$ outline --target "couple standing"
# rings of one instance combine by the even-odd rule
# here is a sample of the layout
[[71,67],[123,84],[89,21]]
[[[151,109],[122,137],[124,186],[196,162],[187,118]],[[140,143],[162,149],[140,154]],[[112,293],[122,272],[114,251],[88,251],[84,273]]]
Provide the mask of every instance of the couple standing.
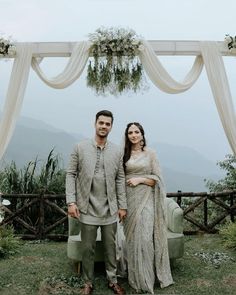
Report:
[[108,286],[116,294],[125,294],[124,290],[117,282],[116,240],[117,224],[117,218],[123,223],[126,240],[125,245],[127,253],[128,275],[129,284],[136,290],[153,293],[154,283],[157,276],[161,287],[165,287],[173,283],[170,269],[168,253],[166,227],[166,218],[164,204],[165,193],[157,159],[154,152],[147,148],[143,128],[138,122],[129,123],[125,131],[125,147],[123,152],[118,147],[107,140],[108,135],[112,128],[113,122],[113,115],[110,111],[104,110],[96,113],[95,126],[95,138],[91,140],[86,140],[76,145],[71,155],[66,178],[66,194],[69,216],[80,219],[81,225],[81,237],[83,245],[83,252],[82,259],[84,286],[81,290],[81,294],[91,294],[93,290],[94,258],[96,242],[97,230],[100,226],[104,249],[105,264]]

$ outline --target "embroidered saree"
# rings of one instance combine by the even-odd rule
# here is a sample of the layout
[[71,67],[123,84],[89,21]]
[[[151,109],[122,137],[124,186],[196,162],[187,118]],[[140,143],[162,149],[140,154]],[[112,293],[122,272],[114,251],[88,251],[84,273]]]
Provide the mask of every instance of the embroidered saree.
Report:
[[144,177],[156,180],[156,183],[154,187],[142,184],[132,187],[126,186],[127,200],[127,217],[124,223],[125,245],[129,284],[137,291],[146,291],[152,294],[156,277],[160,283],[161,289],[173,283],[169,261],[166,226],[166,210],[164,204],[164,199],[166,196],[159,166],[155,153],[150,149],[146,149],[143,152],[135,157],[131,157],[126,164],[126,180],[132,177]]

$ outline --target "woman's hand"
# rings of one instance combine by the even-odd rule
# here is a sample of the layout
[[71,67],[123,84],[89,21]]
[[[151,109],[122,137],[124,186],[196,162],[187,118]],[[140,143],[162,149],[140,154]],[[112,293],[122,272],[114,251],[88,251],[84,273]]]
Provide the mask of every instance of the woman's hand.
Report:
[[154,186],[156,182],[155,180],[147,178],[141,177],[134,177],[127,180],[127,185],[133,187],[134,187],[140,184],[144,184],[150,186]]
[[134,177],[127,180],[127,185],[133,187],[138,186],[136,185],[143,183],[144,185],[145,178],[139,177]]

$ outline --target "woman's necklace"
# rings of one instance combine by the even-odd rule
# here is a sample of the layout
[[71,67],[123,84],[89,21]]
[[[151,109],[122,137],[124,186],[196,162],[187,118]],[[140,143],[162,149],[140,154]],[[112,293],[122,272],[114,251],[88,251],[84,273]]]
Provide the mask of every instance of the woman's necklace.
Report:
[[135,148],[131,150],[131,155],[133,159],[135,159],[139,156],[142,151],[142,150],[140,147],[138,148],[135,149]]

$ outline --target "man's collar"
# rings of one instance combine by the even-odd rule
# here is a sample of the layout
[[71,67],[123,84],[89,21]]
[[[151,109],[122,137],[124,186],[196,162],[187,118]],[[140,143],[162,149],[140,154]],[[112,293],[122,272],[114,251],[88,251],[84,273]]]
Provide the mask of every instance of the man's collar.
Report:
[[98,145],[98,144],[94,138],[93,140],[93,144],[97,149],[99,147],[101,149],[105,149],[108,145],[108,139],[106,142],[104,146],[102,146]]

